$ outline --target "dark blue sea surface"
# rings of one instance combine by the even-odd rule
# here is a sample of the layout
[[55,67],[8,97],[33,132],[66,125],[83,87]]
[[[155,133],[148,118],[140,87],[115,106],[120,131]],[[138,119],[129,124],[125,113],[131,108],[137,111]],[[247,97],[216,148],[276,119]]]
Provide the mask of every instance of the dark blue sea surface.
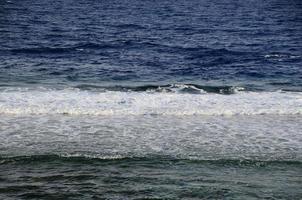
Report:
[[302,199],[302,1],[298,0],[147,0],[38,0],[0,0],[0,199],[292,199]]
[[25,0],[23,1],[1,1],[0,10],[0,52],[1,72],[0,82],[4,85],[45,84],[55,84],[76,85],[83,83],[102,85],[132,85],[184,83],[193,83],[201,85],[223,85],[257,87],[264,89],[294,89],[301,90],[302,82],[301,70],[302,58],[302,2],[297,0],[275,0],[267,1],[257,0],[237,1],[233,0],[221,1],[194,0],[186,1],[179,0],[175,1],[129,1],[115,0],[111,1],[89,0],[39,1]]

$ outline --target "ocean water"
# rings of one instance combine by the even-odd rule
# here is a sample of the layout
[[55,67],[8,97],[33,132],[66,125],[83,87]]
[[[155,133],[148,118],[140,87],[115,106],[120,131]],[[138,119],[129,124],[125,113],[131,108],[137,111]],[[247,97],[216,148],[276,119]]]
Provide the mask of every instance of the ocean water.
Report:
[[302,2],[298,0],[248,0],[244,1],[230,0],[221,1],[199,0],[108,0],[39,0],[1,0],[0,5],[0,199],[190,199],[302,199]]

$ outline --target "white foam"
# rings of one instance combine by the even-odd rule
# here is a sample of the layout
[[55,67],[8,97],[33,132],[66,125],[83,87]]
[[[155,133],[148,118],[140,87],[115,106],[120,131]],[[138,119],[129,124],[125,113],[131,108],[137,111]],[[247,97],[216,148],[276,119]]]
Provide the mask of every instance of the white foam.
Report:
[[282,61],[282,59],[294,59],[302,57],[298,55],[294,55],[278,54],[268,54],[263,57],[273,59],[279,59],[277,60]]
[[103,159],[118,159],[138,157],[149,158],[155,156],[166,156],[175,158],[200,160],[227,159],[270,160],[285,160],[302,161],[302,117],[295,115],[280,115],[226,116],[155,116],[90,116],[80,115],[76,116],[54,115],[32,115],[28,116],[0,115],[0,157],[7,157],[41,155],[56,155],[67,158],[80,157]]
[[266,114],[291,115],[302,114],[302,93],[296,92],[240,92],[230,95],[215,94],[211,93],[195,94],[165,93],[156,92],[152,93],[148,92],[120,92],[116,91],[96,92],[74,89],[54,90],[53,89],[9,89],[0,91],[0,114],[32,115],[33,114],[58,114],[81,115],[176,115],[180,116],[185,115],[257,115]]

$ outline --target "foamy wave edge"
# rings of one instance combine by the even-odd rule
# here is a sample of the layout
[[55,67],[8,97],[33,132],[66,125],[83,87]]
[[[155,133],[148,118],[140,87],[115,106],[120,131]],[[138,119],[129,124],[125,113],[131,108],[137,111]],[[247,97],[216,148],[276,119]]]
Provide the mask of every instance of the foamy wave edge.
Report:
[[125,92],[113,91],[97,92],[72,89],[56,90],[6,90],[0,92],[0,114],[27,115],[59,114],[68,115],[102,115],[106,116],[113,115],[173,115],[177,116],[196,115],[264,115],[268,114],[281,115],[302,115],[302,93],[296,92],[284,92],[280,91],[272,92],[240,92],[230,95],[215,94],[211,93],[195,94],[163,93],[137,92]]
[[33,162],[48,162],[62,160],[60,161],[81,162],[85,161],[85,163],[93,161],[118,161],[122,160],[137,161],[141,162],[142,161],[152,161],[156,162],[171,161],[176,161],[199,162],[204,162],[216,164],[246,165],[254,165],[259,166],[267,164],[296,164],[301,165],[302,161],[293,159],[282,159],[278,158],[274,159],[254,158],[244,158],[238,157],[228,158],[224,158],[216,157],[218,158],[197,157],[193,158],[184,156],[178,156],[156,155],[134,156],[119,155],[111,156],[92,155],[78,154],[40,154],[36,155],[30,155],[8,156],[0,156],[0,164],[15,163],[22,162],[20,163]]

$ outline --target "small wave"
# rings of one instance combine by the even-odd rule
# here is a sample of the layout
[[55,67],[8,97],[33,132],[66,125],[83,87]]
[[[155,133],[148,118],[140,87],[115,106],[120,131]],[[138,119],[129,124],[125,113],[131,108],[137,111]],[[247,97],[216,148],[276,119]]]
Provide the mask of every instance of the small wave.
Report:
[[9,50],[13,53],[22,54],[40,54],[44,53],[51,54],[60,54],[68,52],[72,50],[74,48],[64,47],[38,47],[34,48],[27,48],[13,49]]
[[101,161],[118,160],[131,159],[131,157],[128,157],[120,155],[105,156],[95,155],[72,154],[60,154],[62,155],[54,154],[44,154],[40,155],[32,155],[12,156],[0,156],[0,164],[11,163],[15,163],[22,162],[20,163],[39,162],[48,162],[60,160],[63,161],[79,162],[83,161],[88,162],[86,161],[92,160],[90,161],[97,160]]
[[10,52],[17,54],[59,54],[66,53],[77,52],[77,51],[81,52],[85,50],[96,50],[112,48],[116,48],[120,47],[121,44],[110,44],[102,43],[104,44],[90,43],[82,43],[84,44],[79,44],[67,46],[59,47],[34,47],[23,48],[11,49],[6,49]]
[[302,165],[302,161],[292,160],[262,160],[254,159],[256,160],[248,159],[194,159],[178,157],[164,156],[156,155],[152,155],[140,157],[135,157],[118,155],[114,156],[97,156],[74,154],[59,155],[55,154],[45,154],[41,155],[35,155],[13,156],[0,156],[0,165],[11,163],[15,164],[38,163],[60,162],[83,163],[87,164],[91,163],[102,162],[151,162],[155,163],[166,162],[174,162],[197,163],[205,163],[218,165],[241,166],[256,166],[261,167],[261,166],[281,164],[292,165]]
[[[49,89],[45,88],[36,89],[20,88],[11,88],[1,91],[0,100],[0,114],[6,114],[24,115],[55,114],[78,115],[142,115],[171,115],[177,116],[200,115],[263,115],[267,114],[284,115],[298,115],[302,114],[302,93],[296,92],[284,92],[280,91],[272,92],[240,92],[230,95],[215,94],[205,92],[201,89],[190,86],[184,86],[173,88],[174,86],[168,88],[180,91],[189,90],[191,93],[175,92],[154,92],[150,89],[145,88],[146,92],[137,92],[129,91],[125,92],[115,91],[93,91],[76,89],[72,88],[60,90]],[[198,91],[199,94],[194,94],[193,90]],[[166,90],[164,87],[160,90]]]
[[298,59],[302,57],[299,55],[284,54],[278,53],[271,53],[273,54],[268,54],[263,57],[268,59],[280,61],[287,60]]
[[123,29],[135,29],[136,30],[141,29],[145,29],[145,27],[141,25],[136,24],[132,24],[130,23],[128,24],[121,24],[115,25],[116,28]]
[[77,85],[76,88],[78,88],[82,90],[92,90],[96,91],[98,90],[103,91],[105,90],[112,91],[131,92],[129,91],[138,92],[152,92],[173,93],[178,93],[199,94],[209,93],[226,94],[234,94],[241,91],[247,90],[243,87],[231,86],[205,86],[194,84],[176,84],[158,85],[154,85],[132,86],[110,86],[106,87],[102,86],[86,84],[80,84],[82,85]]

